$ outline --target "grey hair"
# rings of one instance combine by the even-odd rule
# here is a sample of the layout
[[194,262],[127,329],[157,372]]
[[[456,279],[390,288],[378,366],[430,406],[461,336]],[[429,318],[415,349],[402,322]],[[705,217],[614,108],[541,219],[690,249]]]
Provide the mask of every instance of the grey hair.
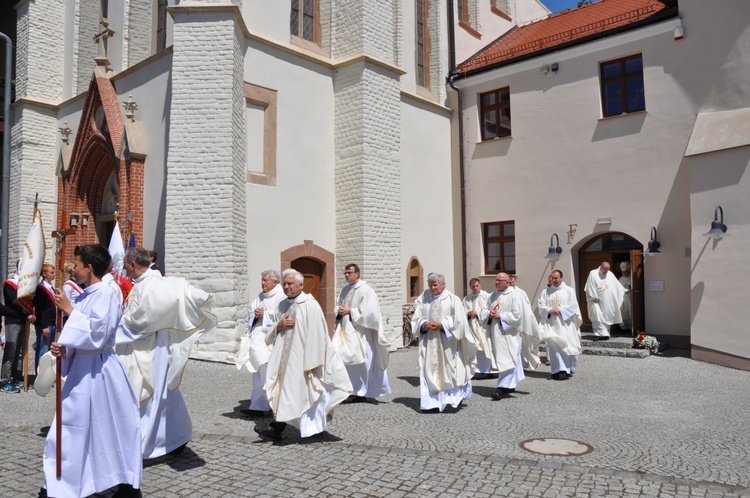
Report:
[[436,282],[440,284],[441,285],[445,285],[445,278],[443,274],[433,272],[427,275],[427,282],[429,283]]
[[284,278],[289,275],[293,275],[295,276],[295,280],[297,284],[302,285],[304,282],[304,276],[298,271],[294,269],[290,268],[291,269],[287,269],[282,272],[282,278]]
[[129,248],[125,254],[124,261],[129,263],[132,262],[136,263],[139,267],[143,267],[148,268],[151,263],[149,252],[145,249],[141,247],[136,247],[132,248]]
[[262,278],[266,276],[267,276],[273,281],[277,283],[279,283],[281,279],[279,271],[271,269],[272,270],[267,270],[262,272],[261,275]]

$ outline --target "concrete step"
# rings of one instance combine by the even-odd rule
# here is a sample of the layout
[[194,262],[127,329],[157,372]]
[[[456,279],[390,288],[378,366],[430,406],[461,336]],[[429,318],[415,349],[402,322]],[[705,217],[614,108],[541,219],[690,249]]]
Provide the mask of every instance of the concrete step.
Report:
[[[650,352],[642,349],[636,349],[632,347],[632,337],[628,336],[612,336],[608,341],[593,341],[593,334],[583,334],[581,340],[582,350],[582,354],[618,357],[639,358],[645,358],[650,356]],[[542,355],[546,357],[546,344],[539,344],[539,350]],[[668,346],[661,342],[659,350],[662,351]]]

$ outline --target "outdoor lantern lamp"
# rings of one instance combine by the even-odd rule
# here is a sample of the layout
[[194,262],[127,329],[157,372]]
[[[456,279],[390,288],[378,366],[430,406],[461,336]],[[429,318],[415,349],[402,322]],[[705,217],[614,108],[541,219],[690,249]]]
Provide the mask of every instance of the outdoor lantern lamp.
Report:
[[652,227],[651,232],[651,237],[648,243],[648,255],[652,255],[661,254],[660,250],[659,252],[660,243],[657,238],[657,231],[655,227]]
[[79,222],[79,215],[75,213],[70,214],[69,222],[69,226],[72,227],[77,227]]
[[[551,236],[550,241],[550,245],[548,253],[545,257],[545,259],[555,260],[559,259],[563,249],[559,245],[559,238],[556,233]],[[552,241],[556,240],[556,242]]]
[[719,240],[723,237],[728,236],[727,231],[727,227],[723,221],[723,210],[720,205],[716,205],[714,219],[711,224],[711,229],[706,233],[702,235],[718,240]]

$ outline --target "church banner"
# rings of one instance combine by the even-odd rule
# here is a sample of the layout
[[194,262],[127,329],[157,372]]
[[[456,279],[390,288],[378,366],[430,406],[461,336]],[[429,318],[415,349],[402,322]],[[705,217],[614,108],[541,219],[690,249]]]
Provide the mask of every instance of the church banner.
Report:
[[[40,279],[42,266],[45,258],[45,244],[42,221],[41,212],[35,208],[32,225],[25,244],[22,250],[18,273],[19,276],[17,294],[19,304],[25,308],[24,302],[29,298],[33,297]],[[33,310],[26,310],[33,313]]]

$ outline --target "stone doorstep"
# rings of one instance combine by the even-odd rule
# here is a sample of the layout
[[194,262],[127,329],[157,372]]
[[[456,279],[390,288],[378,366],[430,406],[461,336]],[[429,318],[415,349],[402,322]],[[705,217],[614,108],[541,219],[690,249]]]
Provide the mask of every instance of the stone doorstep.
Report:
[[[636,349],[632,347],[632,337],[628,336],[613,336],[607,341],[593,341],[591,333],[582,336],[581,344],[582,346],[582,354],[618,357],[639,358],[646,358],[652,355],[649,351],[641,349]],[[540,344],[539,350],[546,358],[546,344]],[[662,342],[659,347],[659,351],[663,351],[667,348],[666,344]]]

